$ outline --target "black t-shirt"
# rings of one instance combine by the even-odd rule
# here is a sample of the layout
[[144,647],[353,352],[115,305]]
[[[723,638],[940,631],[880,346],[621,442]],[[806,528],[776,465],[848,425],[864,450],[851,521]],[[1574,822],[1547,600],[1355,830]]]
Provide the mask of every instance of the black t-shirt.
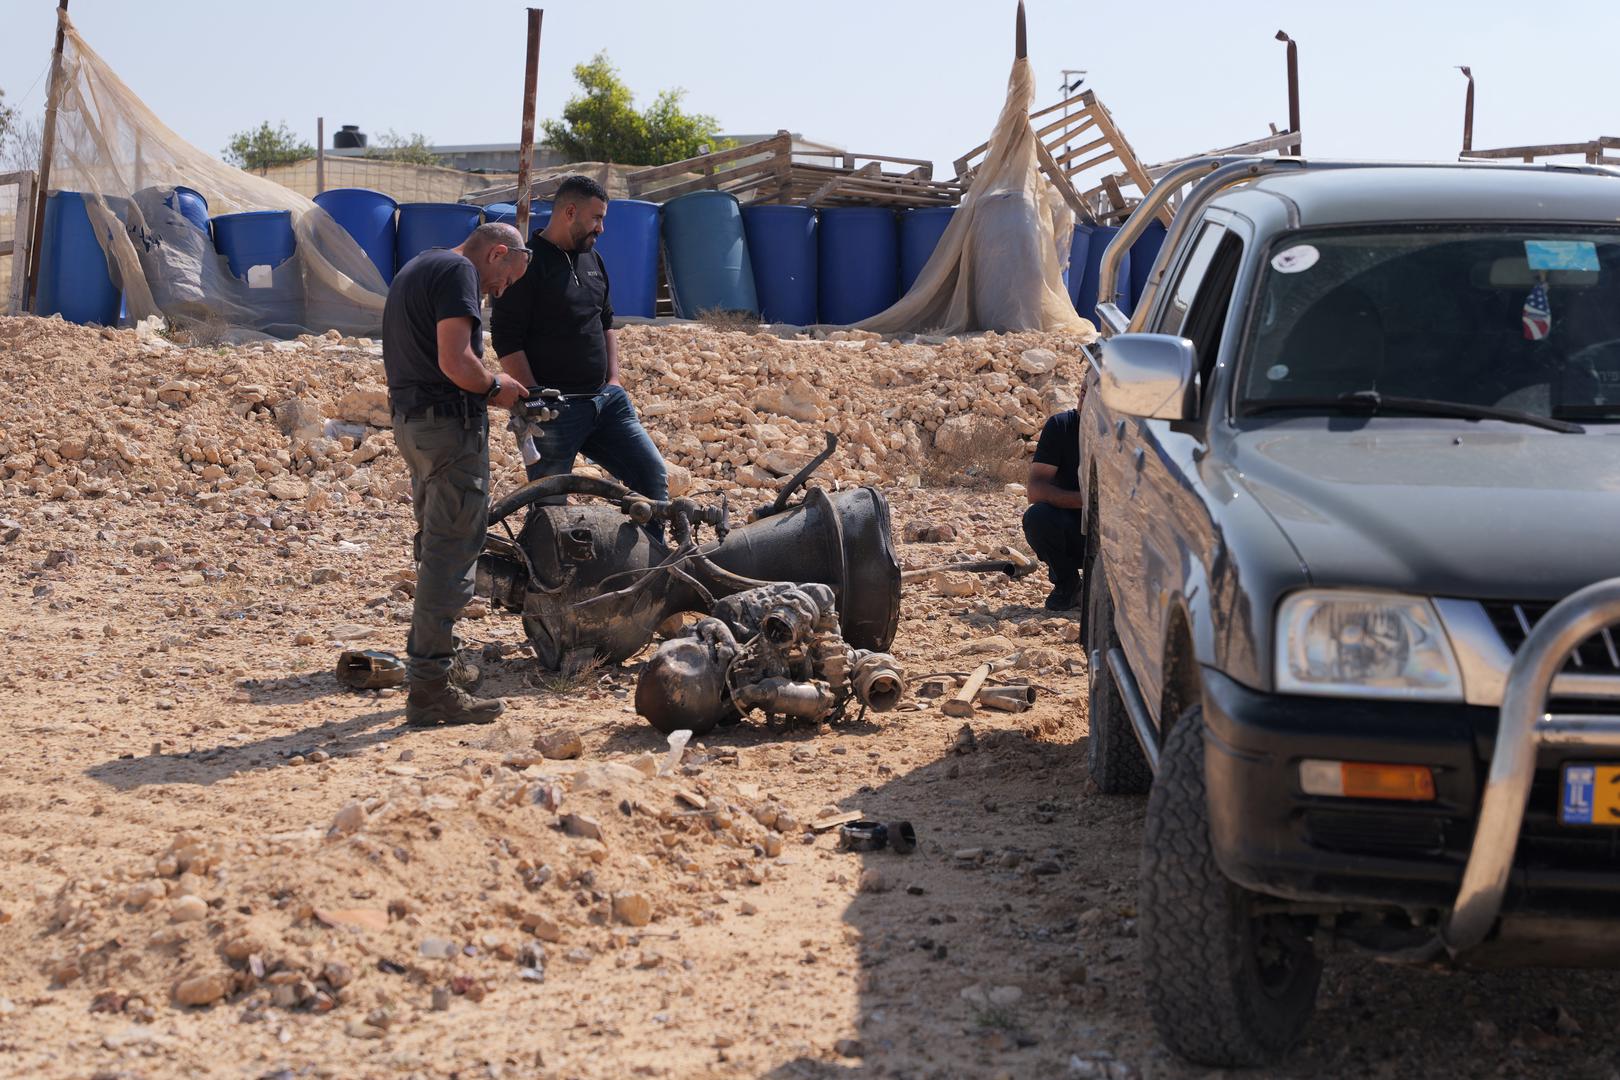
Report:
[[436,325],[443,319],[467,316],[473,320],[471,344],[475,356],[483,357],[483,340],[479,282],[475,266],[461,254],[447,249],[431,249],[410,260],[394,277],[386,300],[382,327],[384,368],[393,409],[412,412],[431,405],[467,403],[470,408],[484,409],[484,398],[461,391],[440,369]]
[[1060,490],[1079,491],[1078,473],[1079,461],[1079,423],[1078,410],[1070,409],[1050,417],[1042,428],[1033,457],[1035,463],[1055,466],[1057,470],[1051,482]]
[[600,257],[595,251],[565,252],[536,231],[529,242],[535,253],[523,278],[505,290],[492,306],[492,334],[497,356],[524,351],[538,385],[566,393],[595,393],[606,383],[608,375],[606,332],[612,325],[608,275]]

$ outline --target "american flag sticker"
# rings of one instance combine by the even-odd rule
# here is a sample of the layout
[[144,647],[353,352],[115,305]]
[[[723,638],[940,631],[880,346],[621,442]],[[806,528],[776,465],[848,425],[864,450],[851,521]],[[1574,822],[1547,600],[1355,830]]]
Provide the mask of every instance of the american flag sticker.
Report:
[[1538,341],[1547,337],[1551,328],[1551,318],[1550,305],[1545,281],[1539,281],[1524,301],[1522,316],[1524,337],[1529,340]]

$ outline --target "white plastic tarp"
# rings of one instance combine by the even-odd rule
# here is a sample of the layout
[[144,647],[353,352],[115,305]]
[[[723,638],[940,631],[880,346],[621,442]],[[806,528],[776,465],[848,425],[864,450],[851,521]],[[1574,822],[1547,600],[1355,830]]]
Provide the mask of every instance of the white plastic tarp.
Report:
[[973,175],[967,192],[930,258],[907,294],[886,310],[858,324],[858,328],[883,333],[1042,330],[1094,335],[1095,327],[1076,312],[1062,279],[1074,227],[1074,213],[1040,169],[1034,132],[1028,117],[1036,88],[1027,58],[1014,60],[1005,103],[981,164]]
[[[50,189],[82,192],[115,285],[122,287],[131,321],[159,313],[176,322],[211,325],[222,337],[281,336],[331,329],[358,335],[378,334],[387,288],[378,270],[346,231],[312,201],[272,181],[232,167],[189,144],[167,127],[85,42],[65,13],[59,13],[64,29],[63,76],[57,102],[56,139],[51,166]],[[289,211],[295,240],[294,255],[278,266],[237,277],[209,238],[181,215],[172,189],[188,186],[206,197],[210,216],[258,210]]]

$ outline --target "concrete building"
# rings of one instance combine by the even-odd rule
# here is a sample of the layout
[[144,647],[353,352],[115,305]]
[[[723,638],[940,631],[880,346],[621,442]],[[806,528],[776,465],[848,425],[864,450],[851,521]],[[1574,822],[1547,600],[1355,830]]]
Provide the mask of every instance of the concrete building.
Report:
[[[518,169],[519,143],[513,142],[488,144],[452,144],[429,146],[428,150],[442,159],[444,166],[467,172],[492,173],[515,173]],[[815,153],[808,160],[812,163],[829,163],[829,159],[820,155],[828,153],[841,153],[843,149],[826,143],[806,139],[796,132],[793,136],[795,153]],[[538,169],[553,169],[569,163],[565,155],[538,143],[535,148],[534,166]],[[376,153],[378,148],[351,147],[339,148],[335,147],[326,151],[328,157],[364,157],[368,152]],[[773,137],[774,133],[764,134],[727,134],[719,137],[740,145]]]

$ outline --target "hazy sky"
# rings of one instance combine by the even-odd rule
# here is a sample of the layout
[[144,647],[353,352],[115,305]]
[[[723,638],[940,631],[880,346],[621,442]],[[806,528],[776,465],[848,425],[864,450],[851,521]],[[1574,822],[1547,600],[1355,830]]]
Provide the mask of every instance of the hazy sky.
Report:
[[[1620,30],[1618,0],[1359,1],[1173,0],[1147,4],[1028,0],[1030,48],[1044,103],[1056,101],[1060,68],[1081,68],[1143,158],[1153,162],[1263,135],[1287,119],[1282,28],[1300,42],[1305,148],[1313,156],[1454,158],[1459,148],[1464,81],[1452,65],[1471,64],[1478,83],[1475,147],[1583,140],[1620,133],[1620,88],[1609,64]],[[1011,56],[1014,3],[1003,0],[822,0],[818,3],[722,0],[550,0],[544,14],[538,109],[554,117],[574,88],[570,68],[605,48],[643,106],[664,87],[685,87],[688,108],[715,115],[725,131],[766,133],[784,127],[848,149],[933,159],[946,177],[953,159],[985,138],[1001,103]],[[434,143],[515,142],[519,136],[525,24],[524,6],[505,0],[278,0],[73,0],[70,10],[82,34],[169,125],[200,148],[218,154],[233,132],[265,120],[283,121],[314,143],[316,115],[372,133],[421,131]],[[7,104],[23,103],[27,113],[42,111],[55,0],[0,0],[7,29],[0,37],[0,84]]]

